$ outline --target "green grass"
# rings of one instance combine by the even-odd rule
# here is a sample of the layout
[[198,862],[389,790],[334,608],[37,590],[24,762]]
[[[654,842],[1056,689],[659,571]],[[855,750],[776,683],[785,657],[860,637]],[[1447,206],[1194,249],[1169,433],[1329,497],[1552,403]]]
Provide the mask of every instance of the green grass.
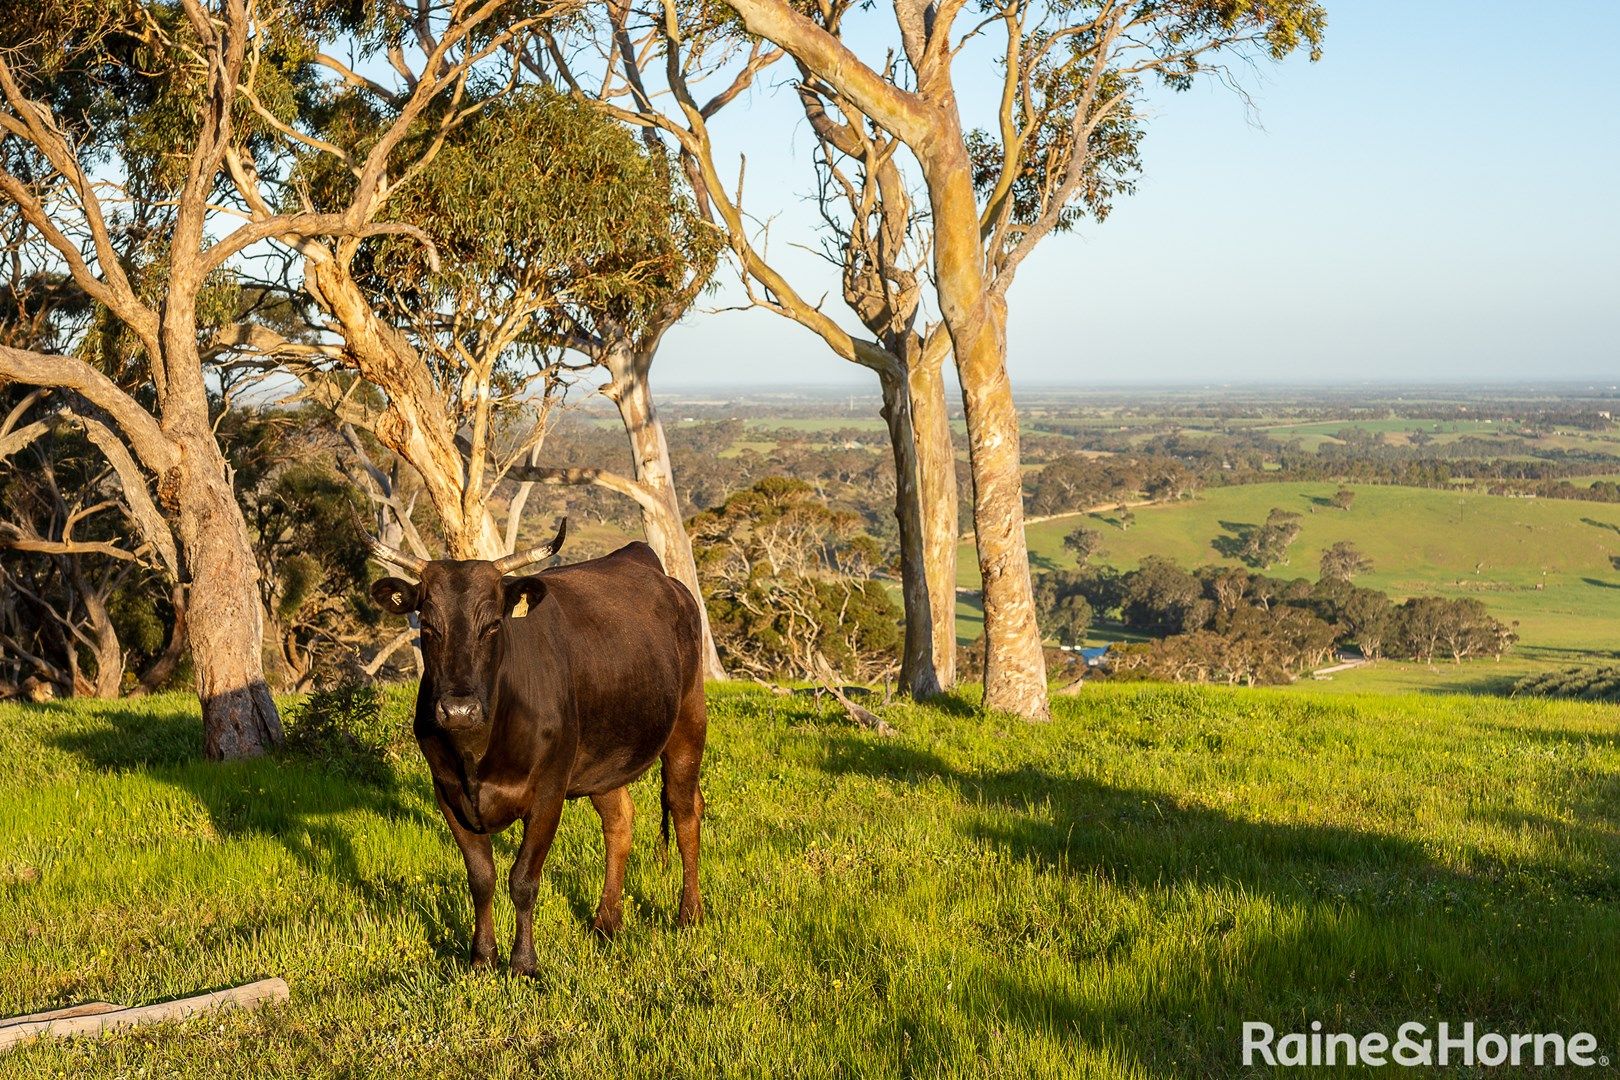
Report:
[[292,986],[289,1004],[86,1041],[33,1044],[0,1057],[0,1076],[1054,1076],[1214,1077],[1238,1074],[1241,1022],[1389,1031],[1404,1021],[1471,1021],[1504,1031],[1593,1031],[1606,1054],[1620,1047],[1620,707],[1573,703],[1431,696],[1367,697],[1149,686],[1091,687],[1059,702],[1050,726],[975,715],[965,697],[887,711],[898,738],[859,733],[810,702],[732,686],[713,691],[704,876],[710,919],[692,933],[671,927],[678,875],[653,859],[656,793],[650,780],[635,786],[641,824],[628,878],[626,931],[609,946],[583,932],[600,880],[600,839],[590,809],[571,805],[547,867],[537,917],[539,979],[468,973],[469,912],[461,866],[413,753],[389,783],[370,786],[296,758],[219,766],[198,761],[195,705],[182,698],[0,710],[0,1015],[95,999],[142,1003],[279,974]]
[[1463,419],[1440,420],[1409,418],[1387,418],[1376,420],[1333,420],[1278,424],[1263,428],[1272,436],[1281,440],[1297,437],[1327,437],[1327,441],[1338,442],[1337,435],[1341,431],[1352,430],[1389,435],[1407,435],[1420,431],[1428,434],[1438,442],[1452,441],[1464,435],[1491,435],[1520,430],[1517,421],[1498,421]]
[[[1620,656],[1620,574],[1610,560],[1620,556],[1620,506],[1568,500],[1506,498],[1475,493],[1389,486],[1354,486],[1358,496],[1349,512],[1326,505],[1338,484],[1279,483],[1213,488],[1191,501],[1135,509],[1136,524],[1127,532],[1094,517],[1083,522],[1103,532],[1100,561],[1130,569],[1149,553],[1164,556],[1188,568],[1210,563],[1238,565],[1211,545],[1234,525],[1260,525],[1274,506],[1302,513],[1302,533],[1290,552],[1290,562],[1265,571],[1272,576],[1316,578],[1321,552],[1339,540],[1350,540],[1374,561],[1374,570],[1356,582],[1388,591],[1397,598],[1426,593],[1479,598],[1497,617],[1519,623],[1522,658],[1544,664]],[[1033,568],[1072,566],[1072,558],[1062,547],[1062,538],[1082,521],[1071,515],[1027,527]],[[959,584],[978,587],[977,566],[970,543],[959,554]]]

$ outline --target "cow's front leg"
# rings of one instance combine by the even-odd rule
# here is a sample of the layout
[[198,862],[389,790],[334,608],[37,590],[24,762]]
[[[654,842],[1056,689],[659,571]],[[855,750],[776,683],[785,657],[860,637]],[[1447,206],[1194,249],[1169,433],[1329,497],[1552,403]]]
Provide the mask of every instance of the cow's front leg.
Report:
[[464,860],[474,909],[474,928],[471,952],[471,963],[474,968],[492,967],[497,960],[493,921],[493,899],[496,882],[496,873],[490,836],[464,829],[434,786],[438,804]]
[[515,974],[534,975],[537,959],[533,943],[533,913],[538,891],[538,879],[559,823],[564,801],[563,791],[552,794],[542,794],[525,820],[523,838],[510,873],[509,889],[516,913],[516,930],[510,961],[510,970]]

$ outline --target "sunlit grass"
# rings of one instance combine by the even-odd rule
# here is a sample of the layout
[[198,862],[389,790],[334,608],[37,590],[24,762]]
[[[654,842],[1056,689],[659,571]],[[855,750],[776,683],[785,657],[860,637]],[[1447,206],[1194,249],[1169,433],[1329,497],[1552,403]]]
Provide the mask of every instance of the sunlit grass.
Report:
[[[195,704],[184,698],[0,710],[0,1015],[95,999],[140,1003],[280,974],[293,988],[288,1005],[81,1042],[38,1044],[0,1057],[0,1075],[559,1076],[1218,1076],[1236,1074],[1242,1021],[1386,1031],[1407,1020],[1472,1020],[1507,1030],[1593,1031],[1607,1053],[1620,1039],[1620,707],[1453,697],[1373,697],[1146,686],[1095,687],[1060,701],[1050,726],[973,714],[970,694],[888,712],[898,738],[860,733],[811,702],[733,686],[713,689],[704,874],[710,921],[691,933],[672,928],[678,873],[657,863],[655,782],[636,785],[639,824],[622,937],[604,946],[583,931],[600,882],[600,836],[588,807],[571,805],[547,868],[537,918],[542,977],[532,981],[466,971],[469,913],[461,867],[414,755],[387,784],[366,785],[297,758],[221,766],[198,761]],[[511,922],[503,891],[497,900],[504,946]]]

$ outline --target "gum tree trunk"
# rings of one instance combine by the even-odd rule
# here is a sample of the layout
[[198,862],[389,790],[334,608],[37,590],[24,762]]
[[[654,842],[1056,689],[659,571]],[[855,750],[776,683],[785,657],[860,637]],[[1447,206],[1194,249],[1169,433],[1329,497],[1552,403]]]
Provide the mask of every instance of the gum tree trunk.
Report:
[[[1006,368],[1006,303],[989,289],[984,270],[977,209],[965,147],[959,130],[945,132],[919,155],[927,178],[935,231],[935,271],[942,318],[950,333],[963,397],[973,484],[975,540],[981,576],[985,624],[985,708],[1015,713],[1033,721],[1050,718],[1043,653],[1035,613],[1023,519],[1019,425]],[[954,107],[941,110],[944,117],[955,117]]]
[[195,315],[187,290],[176,289],[165,306],[161,341],[170,377],[163,414],[165,431],[178,453],[178,462],[159,483],[159,496],[174,512],[184,578],[189,585],[186,619],[203,719],[205,756],[216,761],[257,756],[283,742],[282,726],[263,671],[263,620],[258,583],[259,573],[247,527],[231,485],[229,467],[212,433],[200,359],[196,356]]
[[895,509],[900,540],[902,593],[905,612],[905,636],[900,682],[915,699],[927,699],[954,685],[956,657],[955,598],[957,507],[955,465],[941,373],[943,347],[929,352],[915,347],[906,359],[904,374],[880,371],[886,421],[895,459],[897,488]]
[[181,464],[176,501],[182,561],[189,583],[188,632],[203,717],[205,755],[214,761],[257,756],[282,742],[282,730],[277,710],[264,676],[262,661],[263,623],[259,600],[258,573],[245,525],[225,475],[225,464],[211,438],[181,441]]
[[976,546],[983,583],[986,651],[985,707],[1039,720],[1050,718],[1044,664],[1036,621],[1024,534],[1018,426],[1006,369],[1005,303],[989,278],[971,168],[951,75],[951,48],[934,48],[958,11],[901,5],[895,9],[917,87],[908,92],[866,64],[837,38],[794,7],[779,0],[725,0],[752,33],[771,41],[848,97],[870,119],[905,142],[919,164],[928,193],[933,231],[934,284],[942,319],[950,335],[963,395],[973,480]]
[[684,584],[697,601],[702,625],[704,674],[707,679],[726,678],[712,636],[692,548],[673,481],[673,474],[666,436],[652,399],[649,380],[650,352],[635,356],[613,351],[603,361],[613,380],[607,391],[618,408],[629,441],[633,462],[633,478],[655,497],[649,500],[637,500],[647,541],[663,563],[666,572]]

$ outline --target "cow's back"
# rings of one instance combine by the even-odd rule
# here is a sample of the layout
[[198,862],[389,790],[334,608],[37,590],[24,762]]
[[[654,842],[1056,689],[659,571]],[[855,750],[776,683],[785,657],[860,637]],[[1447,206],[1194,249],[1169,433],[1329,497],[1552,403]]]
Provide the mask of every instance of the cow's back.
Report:
[[673,726],[682,701],[691,693],[701,693],[701,625],[695,600],[681,583],[666,575],[654,551],[639,541],[604,557],[541,573],[548,590],[542,604],[552,629],[552,639],[566,655],[568,688],[581,731],[570,796],[610,790],[645,772],[657,758]]

